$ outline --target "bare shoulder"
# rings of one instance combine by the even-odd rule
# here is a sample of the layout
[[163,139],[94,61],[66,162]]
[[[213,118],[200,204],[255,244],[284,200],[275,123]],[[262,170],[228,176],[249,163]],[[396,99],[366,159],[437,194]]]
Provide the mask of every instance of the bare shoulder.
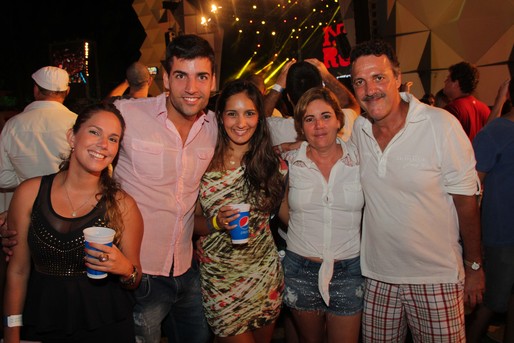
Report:
[[17,225],[25,221],[29,221],[33,206],[38,193],[41,182],[41,177],[38,177],[30,179],[24,181],[17,187],[15,191],[9,207],[8,216],[9,228],[15,228],[18,232],[28,229],[28,225],[23,224]]
[[14,195],[15,197],[20,198],[24,200],[28,200],[31,198],[35,199],[38,193],[40,187],[41,181],[41,177],[36,177],[34,178],[28,179],[22,182],[16,189]]
[[137,208],[139,212],[139,210],[137,204],[134,198],[129,194],[123,190],[119,190],[116,196],[116,200],[117,200],[119,205],[122,212],[130,211],[135,208]]

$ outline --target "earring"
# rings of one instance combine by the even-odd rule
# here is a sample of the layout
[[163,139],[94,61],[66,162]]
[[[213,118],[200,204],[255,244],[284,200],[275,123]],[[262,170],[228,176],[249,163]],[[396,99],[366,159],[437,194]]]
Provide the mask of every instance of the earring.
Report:
[[71,149],[71,153],[75,152],[74,151],[74,147],[72,145]]

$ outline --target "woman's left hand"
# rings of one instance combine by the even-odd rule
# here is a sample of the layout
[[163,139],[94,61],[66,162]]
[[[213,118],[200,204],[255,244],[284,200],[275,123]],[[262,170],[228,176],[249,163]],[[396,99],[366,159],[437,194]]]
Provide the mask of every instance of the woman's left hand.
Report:
[[132,273],[133,268],[132,264],[118,248],[114,245],[111,247],[98,243],[89,242],[89,245],[98,250],[89,249],[85,249],[86,254],[85,261],[86,266],[94,270],[105,272],[112,274],[124,276]]

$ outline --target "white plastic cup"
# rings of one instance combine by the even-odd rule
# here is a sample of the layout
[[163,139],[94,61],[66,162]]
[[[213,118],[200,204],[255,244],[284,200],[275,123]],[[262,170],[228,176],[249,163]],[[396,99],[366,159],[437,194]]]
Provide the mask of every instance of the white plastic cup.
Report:
[[248,204],[231,204],[230,207],[236,210],[239,210],[239,217],[235,220],[229,223],[230,226],[237,225],[234,229],[230,230],[233,245],[234,244],[244,244],[248,242],[249,232],[248,226],[250,205]]
[[[113,229],[102,227],[90,227],[83,230],[85,241],[85,245],[87,249],[100,251],[90,246],[90,242],[103,244],[110,247],[112,246],[115,233]],[[87,277],[94,279],[101,279],[107,277],[107,273],[100,271],[87,268]],[[88,255],[89,258],[94,256]]]

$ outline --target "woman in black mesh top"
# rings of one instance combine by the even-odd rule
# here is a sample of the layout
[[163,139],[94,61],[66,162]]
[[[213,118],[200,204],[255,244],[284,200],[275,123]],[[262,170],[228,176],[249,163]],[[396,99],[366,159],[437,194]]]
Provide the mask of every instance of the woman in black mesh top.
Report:
[[[121,190],[118,184],[110,176],[109,166],[116,157],[125,127],[123,119],[115,106],[98,104],[87,107],[78,115],[75,125],[66,133],[71,149],[69,157],[64,160],[58,173],[26,180],[17,188],[9,209],[8,226],[18,232],[18,244],[14,247],[8,270],[4,311],[4,338],[6,343],[19,342],[20,338],[45,342],[134,342],[133,319],[132,315],[133,301],[130,290],[137,287],[141,278],[139,253],[143,230],[143,224],[140,212],[133,198]],[[91,244],[100,251],[85,249],[83,229],[93,226],[111,227],[116,232],[113,247]],[[105,279],[91,279],[86,276],[86,267],[109,273]]]

